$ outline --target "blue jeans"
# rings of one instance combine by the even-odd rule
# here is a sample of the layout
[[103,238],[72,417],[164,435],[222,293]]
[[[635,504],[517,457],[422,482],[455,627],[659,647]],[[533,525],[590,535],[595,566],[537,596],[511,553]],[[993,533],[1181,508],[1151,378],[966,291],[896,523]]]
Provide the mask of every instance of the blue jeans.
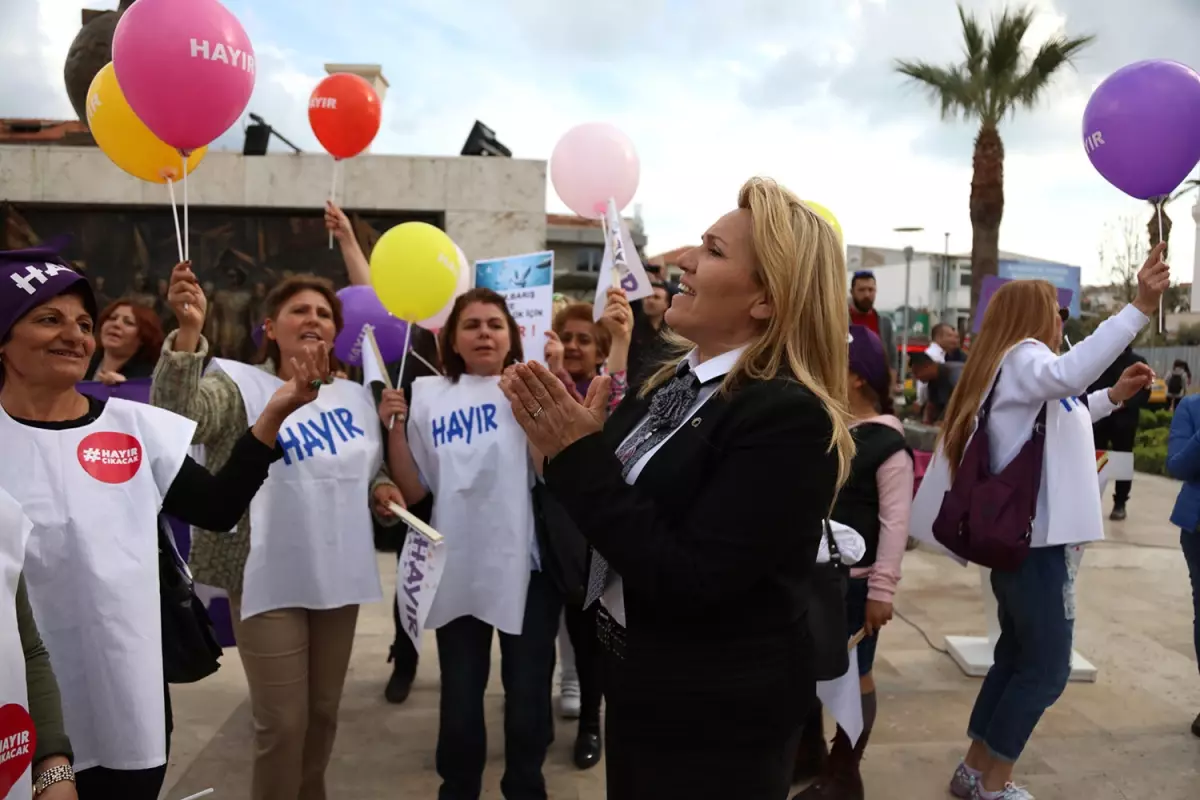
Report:
[[1188,568],[1192,590],[1194,617],[1193,625],[1194,631],[1194,644],[1198,661],[1200,661],[1200,532],[1181,530],[1181,545]]
[[991,572],[992,589],[997,600],[1001,634],[994,653],[994,662],[980,689],[969,723],[968,736],[973,740],[983,743],[994,757],[1010,763],[1016,762],[1045,711],[1055,703],[1065,689],[1070,676],[1074,621],[1074,572],[1068,547],[1033,548],[1026,560],[1015,572]]
[[[548,747],[553,740],[552,681],[561,599],[545,573],[531,572],[521,635],[500,634],[502,680],[504,691],[505,772],[500,784],[505,800],[546,800],[547,794],[542,769]],[[493,627],[469,615],[455,620],[436,630],[441,678],[440,721],[436,753],[436,768],[443,781],[438,800],[478,800],[487,754],[484,696],[490,673]]]

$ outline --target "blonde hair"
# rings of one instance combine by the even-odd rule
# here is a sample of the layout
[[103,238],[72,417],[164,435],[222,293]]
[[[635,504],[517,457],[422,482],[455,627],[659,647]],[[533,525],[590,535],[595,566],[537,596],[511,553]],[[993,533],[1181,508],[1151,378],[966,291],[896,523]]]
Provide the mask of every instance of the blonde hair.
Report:
[[[773,311],[761,336],[751,342],[723,382],[722,391],[727,393],[746,380],[770,380],[786,372],[818,398],[829,416],[833,430],[829,451],[838,451],[838,487],[848,479],[855,448],[849,427],[847,334],[849,327],[846,269],[841,240],[830,224],[785,188],[767,178],[751,178],[739,191],[738,208],[750,210],[755,279],[764,287]],[[684,354],[678,354],[648,379],[640,391],[643,396],[672,378]],[[671,343],[678,346],[684,342],[676,336]]]
[[1053,349],[1056,345],[1058,308],[1057,292],[1053,285],[1043,280],[1017,280],[1005,284],[993,295],[986,309],[981,327],[958,383],[951,396],[938,440],[953,476],[964,455],[967,443],[974,430],[978,411],[1004,357],[1013,346],[1026,339],[1037,339]]

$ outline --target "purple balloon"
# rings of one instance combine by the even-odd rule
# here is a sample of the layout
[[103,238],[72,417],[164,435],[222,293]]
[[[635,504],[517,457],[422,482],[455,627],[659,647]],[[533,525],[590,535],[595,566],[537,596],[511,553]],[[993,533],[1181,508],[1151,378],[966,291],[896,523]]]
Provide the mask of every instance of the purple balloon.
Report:
[[344,288],[337,293],[343,304],[344,327],[335,340],[334,349],[335,355],[344,363],[354,366],[361,366],[364,335],[369,326],[372,330],[384,362],[392,362],[400,359],[407,345],[407,323],[391,315],[383,306],[372,287],[356,285]]
[[1093,165],[1105,179],[1130,196],[1145,200],[1169,195],[1184,181],[1200,160],[1200,74],[1183,64],[1166,60],[1148,60],[1129,65],[1115,72],[1096,89],[1088,103],[1083,120],[1084,147]]

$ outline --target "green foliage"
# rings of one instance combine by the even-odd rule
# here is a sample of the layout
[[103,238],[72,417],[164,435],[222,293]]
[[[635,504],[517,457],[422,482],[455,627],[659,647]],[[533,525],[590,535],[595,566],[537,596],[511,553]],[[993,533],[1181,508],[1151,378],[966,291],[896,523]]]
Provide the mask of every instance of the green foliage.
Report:
[[1134,453],[1134,465],[1136,471],[1169,477],[1166,469],[1167,449],[1164,443],[1163,445],[1144,447],[1135,446]]
[[1158,428],[1166,429],[1170,427],[1173,417],[1173,412],[1167,409],[1152,410],[1143,408],[1139,412],[1139,432],[1143,432]]

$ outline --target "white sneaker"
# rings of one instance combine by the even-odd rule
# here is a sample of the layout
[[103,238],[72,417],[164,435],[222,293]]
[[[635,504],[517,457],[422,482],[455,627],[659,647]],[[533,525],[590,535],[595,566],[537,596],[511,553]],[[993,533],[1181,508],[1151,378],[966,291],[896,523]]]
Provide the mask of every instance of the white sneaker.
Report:
[[579,719],[581,712],[581,697],[579,684],[577,678],[565,677],[560,681],[560,715],[565,719],[572,720]]

